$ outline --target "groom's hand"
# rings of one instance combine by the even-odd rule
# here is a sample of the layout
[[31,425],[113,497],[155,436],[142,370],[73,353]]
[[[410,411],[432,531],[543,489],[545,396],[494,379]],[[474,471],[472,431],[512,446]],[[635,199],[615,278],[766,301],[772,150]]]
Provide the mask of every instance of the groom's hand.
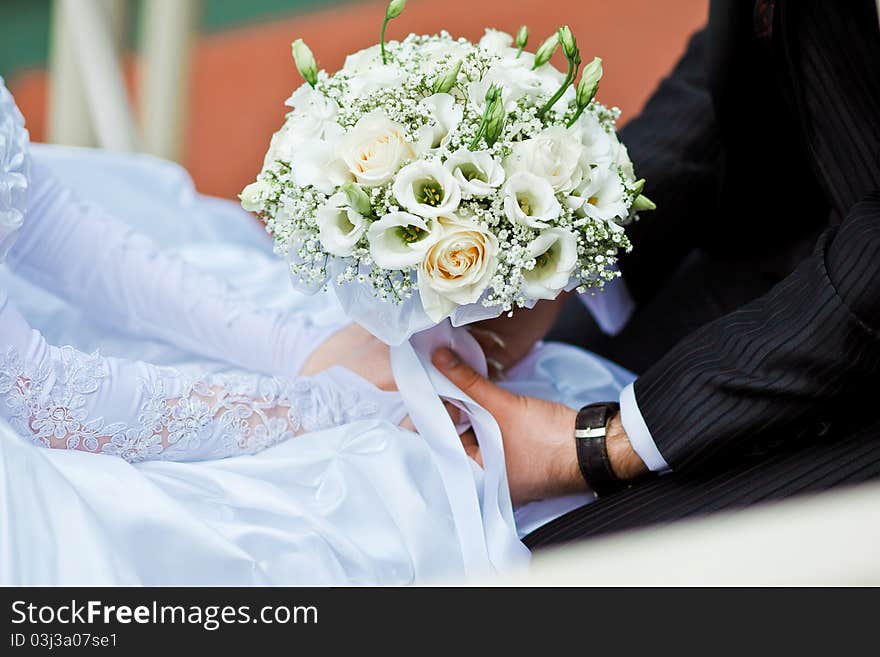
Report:
[[536,343],[545,337],[552,327],[560,313],[568,296],[562,293],[555,301],[539,301],[532,309],[519,308],[515,310],[511,318],[504,314],[497,318],[483,321],[468,326],[469,331],[479,342],[486,356],[492,379],[503,378],[504,371],[515,365],[529,353]]
[[[587,487],[578,465],[574,435],[577,412],[561,404],[515,394],[501,388],[481,376],[465,363],[453,351],[443,348],[433,354],[434,365],[457,386],[490,412],[498,422],[502,435],[510,489],[514,504],[518,505],[544,498],[585,491]],[[646,472],[647,468],[633,449],[617,416],[610,424],[606,442],[613,470],[622,479],[634,478]],[[462,438],[468,455],[481,463],[481,456],[475,439]]]

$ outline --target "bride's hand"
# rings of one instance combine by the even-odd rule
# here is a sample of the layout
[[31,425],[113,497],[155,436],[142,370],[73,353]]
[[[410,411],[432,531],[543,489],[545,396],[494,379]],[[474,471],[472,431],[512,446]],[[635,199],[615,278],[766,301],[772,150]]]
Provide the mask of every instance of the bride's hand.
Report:
[[[341,366],[357,374],[382,390],[394,392],[397,388],[391,368],[389,347],[357,324],[351,324],[338,331],[318,347],[307,360],[300,373],[304,376],[312,376],[333,366]],[[459,410],[446,401],[444,405],[453,422],[459,422]],[[418,431],[408,415],[399,426],[412,431]]]
[[312,376],[333,366],[341,366],[353,372],[382,390],[391,391],[397,390],[391,368],[389,347],[373,336],[368,331],[356,324],[351,324],[338,331],[316,349],[306,361],[300,373],[304,376]]
[[529,353],[537,342],[544,338],[555,322],[568,296],[563,293],[553,301],[540,301],[531,309],[516,309],[511,318],[504,314],[494,319],[481,321],[468,326],[468,330],[480,344],[486,356],[491,379],[501,379],[506,370],[515,365]]

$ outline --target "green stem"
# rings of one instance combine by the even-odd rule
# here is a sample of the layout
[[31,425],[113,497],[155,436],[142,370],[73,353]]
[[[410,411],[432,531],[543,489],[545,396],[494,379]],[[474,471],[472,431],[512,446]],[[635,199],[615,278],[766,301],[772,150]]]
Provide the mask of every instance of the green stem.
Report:
[[483,135],[487,126],[488,122],[488,107],[482,118],[480,125],[476,134],[474,138],[469,147],[469,150],[474,151],[479,146],[479,142]]
[[380,37],[380,46],[382,61],[383,64],[387,64],[386,52],[385,47],[385,38],[386,28],[389,21],[387,14],[386,15],[382,25]]
[[544,116],[563,95],[569,86],[576,77],[580,63],[579,59],[569,59],[568,72],[562,85],[541,109],[538,113],[538,118],[543,119]]
[[587,106],[580,106],[572,117],[567,124],[567,127],[571,128],[585,110]]
[[524,45],[519,45],[518,48],[516,56],[516,59],[519,59],[523,51],[524,47]]

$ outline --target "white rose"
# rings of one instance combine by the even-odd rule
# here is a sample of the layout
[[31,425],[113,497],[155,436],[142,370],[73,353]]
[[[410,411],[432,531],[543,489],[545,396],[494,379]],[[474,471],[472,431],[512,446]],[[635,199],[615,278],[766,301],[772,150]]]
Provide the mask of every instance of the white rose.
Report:
[[455,102],[455,98],[451,94],[441,93],[426,97],[422,102],[433,119],[433,123],[426,125],[420,129],[417,142],[417,150],[422,153],[435,148],[445,146],[448,142],[451,134],[460,123],[463,117],[463,106]]
[[414,154],[412,147],[405,139],[405,130],[403,126],[392,121],[382,112],[376,111],[361,117],[357,123],[341,140],[339,146],[339,153],[348,170],[360,184],[369,187],[381,185],[389,181],[404,162],[412,158]]
[[535,266],[532,270],[523,269],[524,282],[523,293],[527,299],[555,299],[559,293],[568,283],[578,261],[576,237],[570,231],[559,228],[547,228],[526,246],[526,257],[537,260]]
[[294,151],[292,159],[293,164],[292,171],[296,184],[300,187],[312,186],[325,194],[331,194],[341,185],[352,180],[352,176],[345,163],[339,157],[338,148],[338,142],[330,142],[317,139],[312,139],[299,144]]
[[325,251],[335,256],[346,257],[351,255],[356,245],[366,230],[366,222],[363,216],[349,206],[348,197],[342,192],[338,192],[329,198],[325,204],[317,212],[316,219],[319,231],[319,238]]
[[434,219],[425,219],[406,212],[391,212],[372,224],[367,231],[371,255],[376,264],[383,269],[396,270],[405,269],[421,262],[427,249],[438,239],[440,231]]
[[398,173],[392,187],[393,195],[401,205],[409,211],[423,217],[434,217],[451,214],[458,208],[461,198],[461,190],[453,175],[436,160],[419,160],[404,167]]
[[284,104],[293,108],[288,118],[286,125],[286,136],[294,146],[299,143],[308,139],[320,139],[333,140],[338,138],[342,135],[343,129],[337,122],[338,106],[334,100],[328,98],[322,93],[315,90],[307,84],[302,84]]
[[438,240],[428,249],[419,268],[418,279],[421,301],[426,312],[433,321],[438,322],[454,311],[457,306],[476,303],[488,286],[497,268],[498,241],[494,234],[465,219],[439,219],[442,226],[442,233]]
[[239,195],[242,208],[247,211],[254,212],[261,210],[269,191],[269,186],[264,180],[258,180],[246,186]]
[[444,165],[452,174],[458,183],[463,193],[475,197],[484,197],[490,194],[505,181],[505,173],[503,167],[488,151],[479,151],[473,152],[467,149],[461,149],[447,159]]
[[534,137],[514,144],[512,151],[505,164],[508,173],[527,171],[546,179],[556,192],[569,192],[582,181],[581,158],[584,150],[568,129],[562,126],[554,126],[544,130]]
[[502,56],[506,54],[513,44],[514,40],[510,34],[491,28],[486,28],[484,36],[479,41],[478,46],[482,49],[495,55]]
[[545,179],[528,172],[522,171],[514,174],[509,178],[503,189],[505,214],[511,222],[533,228],[548,228],[548,222],[557,219],[561,211],[561,207],[549,182]]
[[613,230],[624,230],[613,219],[618,218],[625,218],[628,213],[625,189],[615,165],[592,168],[587,174],[584,181],[567,200],[567,204],[581,214],[592,218],[606,221]]

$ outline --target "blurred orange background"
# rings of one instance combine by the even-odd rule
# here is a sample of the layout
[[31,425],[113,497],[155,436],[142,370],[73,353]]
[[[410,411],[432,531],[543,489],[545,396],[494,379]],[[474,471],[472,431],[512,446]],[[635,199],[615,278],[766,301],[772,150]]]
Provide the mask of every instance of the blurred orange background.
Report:
[[[282,103],[301,82],[290,55],[290,42],[300,36],[311,46],[322,68],[332,71],[341,66],[346,54],[376,43],[386,4],[385,0],[371,0],[322,8],[292,17],[230,29],[223,32],[201,36],[194,48],[189,109],[183,164],[191,171],[200,192],[232,198],[258,173],[270,136],[280,126],[287,108]],[[409,0],[405,13],[389,25],[388,39],[400,38],[409,32],[433,33],[445,28],[455,36],[478,39],[486,26],[513,32],[523,23],[531,30],[531,51],[561,23],[568,23],[576,35],[584,60],[600,55],[604,59],[605,74],[599,96],[602,102],[622,108],[624,122],[639,112],[654,87],[682,53],[689,35],[706,21],[708,0],[562,0],[554,3],[525,0]],[[47,74],[41,70],[18,75],[9,82],[35,140],[44,139],[46,122]],[[137,62],[133,56],[127,65],[132,95],[137,96],[135,69]]]

